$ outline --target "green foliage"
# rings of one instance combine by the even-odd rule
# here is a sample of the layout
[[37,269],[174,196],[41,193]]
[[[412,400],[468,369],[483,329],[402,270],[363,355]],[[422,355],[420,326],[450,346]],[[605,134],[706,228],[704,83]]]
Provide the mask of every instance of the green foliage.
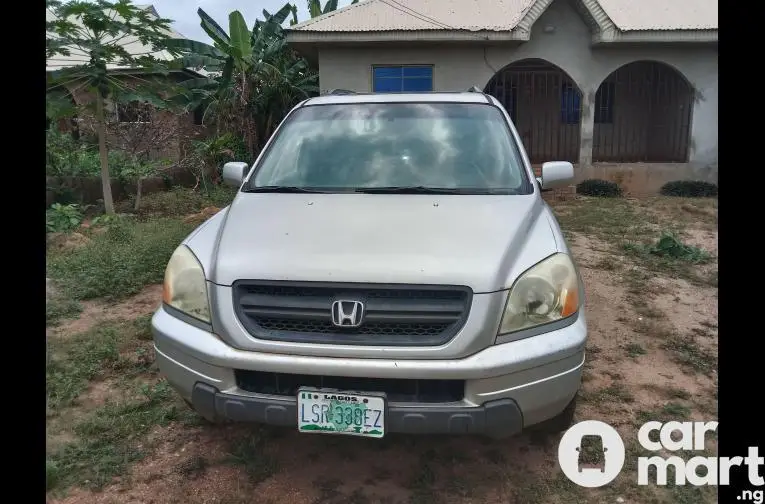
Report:
[[195,226],[172,219],[158,219],[140,223],[130,219],[121,219],[110,224],[105,233],[94,234],[90,242],[74,250],[48,254],[48,276],[56,280],[66,295],[75,300],[91,299],[101,297],[109,299],[123,298],[139,292],[144,286],[162,282],[166,265],[173,251]]
[[52,20],[46,22],[46,57],[53,60],[57,56],[82,56],[82,63],[59,71],[54,77],[59,84],[61,78],[81,80],[87,88],[98,92],[105,99],[117,85],[107,69],[108,65],[118,65],[122,67],[160,70],[159,61],[151,54],[130,54],[123,39],[129,35],[139,39],[144,46],[150,47],[155,51],[163,49],[168,36],[171,20],[155,17],[150,10],[132,4],[131,0],[118,0],[113,2],[105,0],[95,0],[89,1],[75,0],[64,2],[57,0],[46,0],[46,6],[54,15]]
[[676,233],[665,231],[657,241],[650,245],[646,245],[631,243],[625,243],[624,246],[626,250],[639,254],[648,254],[672,261],[676,261],[694,264],[699,264],[707,262],[710,258],[710,254],[706,251],[697,247],[684,244]]
[[577,194],[581,194],[586,196],[603,197],[618,197],[622,195],[622,190],[616,183],[609,181],[598,179],[590,179],[580,182],[576,187]]
[[64,205],[55,203],[46,212],[46,231],[50,233],[55,232],[66,232],[76,229],[82,222],[83,218],[83,214],[78,204],[70,204]]
[[189,110],[201,105],[205,110],[205,123],[213,122],[219,132],[229,132],[242,139],[251,157],[262,147],[281,120],[294,105],[318,92],[318,74],[309,68],[307,62],[287,46],[282,26],[290,15],[295,16],[295,7],[288,2],[275,15],[263,10],[264,20],[257,19],[252,30],[245,32],[246,24],[238,10],[230,13],[228,33],[201,9],[197,10],[203,28],[213,41],[214,45],[188,40],[176,39],[169,42],[170,48],[181,55],[173,66],[198,68],[217,73],[216,77],[191,79],[180,84],[181,93],[178,98]]
[[206,207],[213,206],[221,208],[229,205],[236,193],[236,189],[225,186],[210,186],[208,191],[177,187],[170,190],[148,194],[144,197],[138,214],[139,218],[172,217],[182,217],[194,214]]
[[[97,147],[82,141],[75,140],[70,134],[52,129],[46,133],[46,175],[51,176],[70,177],[100,177],[100,160]],[[139,163],[123,152],[115,150],[108,153],[108,157],[111,174],[114,178],[121,179],[129,178],[132,174],[141,170]]]
[[68,340],[50,353],[46,370],[47,398],[47,407],[51,415],[62,408],[70,405],[88,387],[88,382],[103,372],[116,366],[120,359],[120,355],[118,351],[119,333],[111,326],[99,327]]
[[[327,0],[323,9],[321,6],[321,0],[308,0],[307,3],[308,10],[311,18],[317,17],[323,14],[326,14],[330,12],[334,12],[338,7],[338,0]],[[355,4],[360,0],[352,0],[350,4]]]
[[[96,97],[93,101],[96,130],[101,145],[105,145],[106,138],[105,99],[110,98],[115,102],[149,101],[160,107],[172,102],[158,99],[166,86],[161,79],[145,78],[134,84],[127,85],[124,80],[115,77],[110,67],[116,66],[144,71],[148,74],[163,72],[167,69],[154,55],[157,51],[165,49],[170,31],[170,20],[156,17],[153,10],[135,5],[129,0],[110,1],[106,0],[73,0],[65,2],[58,0],[46,0],[46,8],[52,15],[50,20],[46,22],[46,59],[56,62],[56,57],[72,58],[70,66],[48,73],[48,91],[66,95],[74,88],[90,93]],[[104,155],[101,173],[104,190],[103,200],[108,214],[114,213],[108,162]],[[148,50],[131,52],[126,49],[131,38],[137,39]]]
[[684,244],[675,233],[668,232],[664,232],[656,243],[648,248],[649,253],[659,256],[696,264],[706,262],[709,258],[709,253],[697,247]]
[[82,312],[82,307],[77,301],[66,298],[62,296],[54,296],[50,299],[46,300],[46,326],[56,325],[61,319],[74,318]]
[[710,197],[716,197],[718,194],[718,185],[703,181],[696,181],[680,180],[669,182],[663,185],[660,190],[661,194],[666,196],[685,197],[699,198]]
[[178,402],[173,400],[174,394],[165,381],[152,386],[145,385],[140,389],[141,397],[138,401],[119,403],[109,403],[95,411],[94,415],[73,426],[77,439],[65,445],[46,459],[46,473],[47,491],[74,485],[97,489],[110,482],[114,476],[124,475],[129,464],[142,458],[149,452],[145,436],[151,429],[182,418]]

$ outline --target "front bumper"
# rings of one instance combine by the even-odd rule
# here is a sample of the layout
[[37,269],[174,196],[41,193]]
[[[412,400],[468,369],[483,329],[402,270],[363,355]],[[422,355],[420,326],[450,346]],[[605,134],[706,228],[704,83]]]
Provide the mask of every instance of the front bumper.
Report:
[[520,340],[493,346],[462,359],[445,360],[383,359],[350,359],[278,354],[238,350],[226,344],[215,335],[184,322],[160,307],[152,318],[157,364],[170,384],[202,415],[210,420],[249,421],[294,427],[297,423],[296,397],[249,393],[237,386],[234,374],[235,369],[310,375],[386,378],[465,380],[464,400],[458,402],[432,403],[388,402],[387,422],[388,432],[421,433],[469,433],[502,436],[516,434],[524,428],[552,418],[562,412],[575,396],[580,386],[587,332],[585,315],[582,311],[574,323],[566,327]]

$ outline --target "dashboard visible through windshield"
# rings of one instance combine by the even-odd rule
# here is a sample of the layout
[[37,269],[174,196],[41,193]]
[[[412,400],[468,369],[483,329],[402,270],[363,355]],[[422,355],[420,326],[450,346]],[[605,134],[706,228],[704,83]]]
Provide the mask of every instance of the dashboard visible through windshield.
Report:
[[533,191],[523,165],[519,150],[500,110],[490,104],[460,103],[360,103],[356,104],[330,104],[301,107],[291,114],[279,130],[244,190],[256,192],[369,192],[489,194],[529,194]]

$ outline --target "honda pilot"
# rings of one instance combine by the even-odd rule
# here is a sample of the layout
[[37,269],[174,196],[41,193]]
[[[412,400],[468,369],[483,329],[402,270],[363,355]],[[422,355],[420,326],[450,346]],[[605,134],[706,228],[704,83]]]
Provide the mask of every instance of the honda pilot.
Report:
[[561,160],[544,163],[537,179],[509,114],[495,98],[476,91],[450,93],[378,94],[332,93],[301,102],[286,116],[252,165],[232,161],[223,167],[223,180],[239,189],[231,204],[193,231],[172,254],[165,273],[163,301],[151,320],[157,361],[161,373],[191,407],[210,422],[235,421],[289,426],[303,433],[328,433],[380,438],[390,433],[513,435],[533,426],[564,430],[572,420],[585,357],[586,326],[583,283],[556,219],[540,192],[572,183],[573,164]]

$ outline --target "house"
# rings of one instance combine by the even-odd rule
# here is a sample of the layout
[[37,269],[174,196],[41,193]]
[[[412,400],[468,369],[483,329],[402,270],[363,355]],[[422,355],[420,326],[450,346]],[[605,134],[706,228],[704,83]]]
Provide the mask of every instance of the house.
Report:
[[[180,116],[157,110],[145,103],[134,102],[125,104],[107,103],[110,143],[121,148],[146,149],[150,158],[177,160],[182,156],[183,140],[197,135],[202,132],[202,116],[199,110]],[[86,53],[75,48],[70,55],[56,55],[46,61],[46,74],[69,67],[85,64],[90,60]],[[134,36],[118,35],[120,45],[133,55],[153,54],[157,59],[167,61],[174,59],[173,55],[166,51],[155,52]],[[115,63],[107,66],[112,75],[122,83],[125,88],[130,88],[133,83],[138,84],[147,81],[147,71],[140,69],[121,67]],[[77,82],[68,82],[63,85],[67,90],[67,95],[75,105],[84,105],[92,101],[93,96]],[[151,76],[155,78],[166,79],[172,83],[205,76],[200,71],[189,69],[179,69]],[[73,121],[58,124],[60,129],[69,130],[78,136],[81,129],[91,129],[90,117],[81,117]],[[136,5],[158,18],[160,17],[153,5]],[[167,36],[174,38],[185,38],[183,35],[171,29]],[[49,8],[46,12],[46,20],[51,21],[56,16]]]
[[287,41],[319,68],[321,89],[341,88],[358,92],[461,91],[476,86],[499,99],[510,113],[535,168],[547,160],[566,160],[576,164],[577,178],[611,178],[633,192],[653,192],[668,180],[693,179],[717,182],[718,7],[714,0],[363,0],[358,3],[293,26],[287,32]]

